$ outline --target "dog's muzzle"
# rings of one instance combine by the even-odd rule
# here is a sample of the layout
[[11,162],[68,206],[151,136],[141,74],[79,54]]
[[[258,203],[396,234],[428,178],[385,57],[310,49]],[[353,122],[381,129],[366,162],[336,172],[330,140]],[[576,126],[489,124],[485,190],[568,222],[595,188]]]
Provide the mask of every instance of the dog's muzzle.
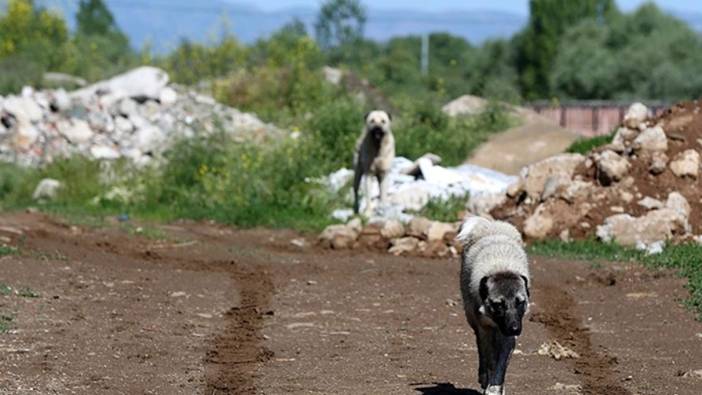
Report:
[[374,139],[379,140],[381,140],[385,134],[385,133],[384,129],[378,126],[374,126],[376,127],[371,128],[370,132]]

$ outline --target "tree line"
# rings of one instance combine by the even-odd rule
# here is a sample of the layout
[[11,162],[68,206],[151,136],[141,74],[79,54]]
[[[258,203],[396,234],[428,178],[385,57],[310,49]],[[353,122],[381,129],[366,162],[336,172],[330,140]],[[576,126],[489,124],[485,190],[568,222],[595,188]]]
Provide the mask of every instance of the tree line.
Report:
[[[702,75],[695,70],[702,61],[702,38],[686,24],[648,2],[630,14],[621,12],[613,0],[529,0],[530,14],[527,25],[516,35],[507,39],[495,39],[476,45],[460,37],[438,32],[430,35],[429,71],[422,75],[420,64],[421,36],[415,35],[397,37],[382,43],[366,39],[363,34],[368,12],[361,0],[328,0],[322,4],[312,32],[300,20],[293,20],[273,34],[250,45],[244,45],[232,34],[225,34],[215,42],[201,43],[184,40],[169,54],[154,57],[148,46],[137,51],[132,48],[127,37],[119,28],[103,0],[80,0],[76,20],[76,30],[71,32],[61,17],[37,6],[32,0],[10,0],[0,20],[0,92],[17,91],[23,85],[42,86],[45,71],[60,71],[94,81],[140,64],[153,64],[167,69],[175,81],[191,85],[207,80],[223,96],[244,95],[246,99],[275,107],[276,102],[264,103],[282,95],[265,84],[253,87],[241,80],[243,75],[281,83],[282,94],[290,104],[313,100],[305,90],[317,83],[315,76],[324,64],[350,69],[395,98],[426,97],[447,99],[466,93],[515,102],[543,99],[650,99],[673,100],[695,98],[702,94]],[[224,89],[216,82],[223,78],[235,84]]]

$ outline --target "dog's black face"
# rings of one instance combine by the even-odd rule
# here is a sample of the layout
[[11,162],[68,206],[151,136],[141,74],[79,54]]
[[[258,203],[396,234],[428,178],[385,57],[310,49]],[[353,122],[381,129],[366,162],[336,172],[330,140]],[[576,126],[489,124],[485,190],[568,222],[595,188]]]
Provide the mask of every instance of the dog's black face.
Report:
[[522,331],[522,319],[527,310],[529,301],[528,281],[527,278],[510,272],[496,274],[482,279],[480,285],[480,293],[483,303],[480,311],[495,323],[502,334],[506,336],[519,336]]
[[380,141],[381,141],[384,136],[386,132],[385,131],[382,127],[378,126],[373,126],[370,130],[371,135],[375,141],[379,142]]

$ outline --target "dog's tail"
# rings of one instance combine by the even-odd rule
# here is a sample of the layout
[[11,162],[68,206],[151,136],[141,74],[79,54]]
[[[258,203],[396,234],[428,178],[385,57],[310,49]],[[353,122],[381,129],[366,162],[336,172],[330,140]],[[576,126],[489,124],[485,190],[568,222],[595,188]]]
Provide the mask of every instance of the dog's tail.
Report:
[[518,230],[512,225],[506,222],[490,220],[479,216],[471,216],[465,218],[459,229],[456,239],[467,249],[480,239],[490,236],[504,236],[518,243],[522,244],[522,237]]

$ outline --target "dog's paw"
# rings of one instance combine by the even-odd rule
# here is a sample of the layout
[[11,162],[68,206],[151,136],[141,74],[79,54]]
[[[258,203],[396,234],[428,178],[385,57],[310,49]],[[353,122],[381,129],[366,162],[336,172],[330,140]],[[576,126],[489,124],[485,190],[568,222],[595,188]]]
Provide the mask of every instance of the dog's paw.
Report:
[[499,385],[490,385],[485,389],[484,394],[485,395],[505,395],[504,389],[503,386]]

